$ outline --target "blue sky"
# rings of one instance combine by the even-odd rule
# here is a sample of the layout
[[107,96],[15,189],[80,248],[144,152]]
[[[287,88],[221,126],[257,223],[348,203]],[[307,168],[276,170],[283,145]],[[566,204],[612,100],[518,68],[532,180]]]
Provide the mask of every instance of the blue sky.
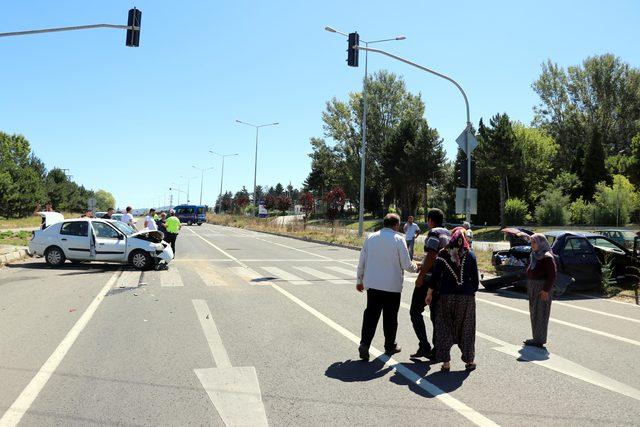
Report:
[[[640,3],[633,1],[433,1],[212,1],[112,0],[104,2],[33,0],[0,3],[0,32],[47,27],[99,23],[125,24],[127,10],[134,5],[143,11],[141,48],[125,48],[123,30],[95,30],[0,39],[0,131],[24,134],[45,165],[68,168],[76,181],[94,189],[104,188],[113,192],[119,205],[147,206],[158,203],[173,183],[187,182],[179,176],[200,176],[192,166],[216,168],[205,174],[204,201],[211,205],[220,190],[220,161],[208,153],[208,149],[239,154],[225,164],[225,189],[234,191],[245,185],[250,191],[253,184],[254,134],[251,128],[234,123],[236,118],[255,123],[281,122],[279,126],[262,129],[258,159],[258,184],[300,186],[309,171],[309,137],[322,135],[321,111],[330,97],[345,98],[350,91],[359,90],[364,69],[346,67],[346,40],[323,30],[327,24],[346,32],[357,30],[364,40],[406,35],[408,39],[383,45],[388,50],[457,78],[468,93],[473,123],[501,111],[527,124],[532,118],[532,107],[539,101],[530,86],[540,72],[540,64],[549,58],[565,66],[575,64],[590,55],[612,52],[635,67],[640,66],[640,46],[637,33]],[[421,92],[426,105],[426,119],[442,134],[449,156],[455,154],[455,139],[465,125],[464,104],[459,94],[450,83],[382,56],[369,56],[370,71],[386,68],[404,76],[410,91]],[[198,200],[200,179],[191,180],[191,200]]]

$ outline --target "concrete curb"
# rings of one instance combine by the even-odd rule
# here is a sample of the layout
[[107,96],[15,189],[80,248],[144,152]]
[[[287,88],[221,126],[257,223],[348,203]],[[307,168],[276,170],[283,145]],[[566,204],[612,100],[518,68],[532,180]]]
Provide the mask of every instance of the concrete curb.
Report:
[[0,254],[0,266],[19,260],[31,257],[27,248],[18,248],[16,250],[2,254]]

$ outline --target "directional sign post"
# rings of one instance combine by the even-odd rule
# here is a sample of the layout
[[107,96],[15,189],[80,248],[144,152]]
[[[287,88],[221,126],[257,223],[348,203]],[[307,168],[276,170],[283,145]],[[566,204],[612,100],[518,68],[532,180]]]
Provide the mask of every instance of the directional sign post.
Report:
[[[464,202],[461,204],[464,205],[464,210],[458,210],[458,205],[459,191],[456,192],[456,213],[466,213],[466,220],[470,222],[470,214],[477,214],[477,191],[471,188],[471,158],[472,152],[476,149],[478,142],[471,129],[471,124],[469,121],[466,127],[456,140],[456,142],[461,149],[467,156],[467,186],[464,195]],[[475,210],[472,212],[472,206],[475,206]],[[471,200],[473,196],[475,199]]]
[[97,201],[95,198],[91,197],[92,198],[89,198],[87,202],[87,206],[88,210],[95,211],[95,210],[97,206]]

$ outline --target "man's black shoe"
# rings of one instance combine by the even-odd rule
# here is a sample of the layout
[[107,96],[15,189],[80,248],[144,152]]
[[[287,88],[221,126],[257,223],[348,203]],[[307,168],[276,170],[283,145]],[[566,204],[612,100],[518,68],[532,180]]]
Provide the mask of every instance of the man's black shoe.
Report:
[[427,350],[422,348],[419,348],[416,352],[416,353],[410,355],[411,358],[421,358],[423,357],[428,359],[431,352],[431,350]]
[[396,346],[388,348],[385,348],[385,354],[389,356],[393,355],[397,353],[401,352],[401,347],[400,347],[396,345]]
[[359,356],[361,360],[365,361],[369,361],[370,359],[369,349],[368,348],[361,345],[358,350],[359,350]]
[[426,356],[430,361],[436,360],[436,349],[434,348],[432,348],[429,352],[427,356]]

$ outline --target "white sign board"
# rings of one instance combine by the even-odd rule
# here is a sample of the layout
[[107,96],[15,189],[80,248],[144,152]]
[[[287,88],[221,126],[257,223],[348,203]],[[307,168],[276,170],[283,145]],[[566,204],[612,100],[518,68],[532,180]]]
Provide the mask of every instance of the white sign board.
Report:
[[458,214],[467,213],[467,203],[469,203],[470,211],[471,214],[477,214],[477,189],[473,188],[469,189],[469,199],[467,200],[466,196],[467,192],[467,188],[456,188],[456,203],[455,212]]
[[[478,144],[477,140],[473,134],[470,128],[466,128],[459,136],[456,140],[456,142],[460,148],[466,155],[470,155],[476,148]],[[467,153],[467,137],[470,151],[471,152]]]
[[268,217],[268,211],[264,205],[260,204],[258,208],[258,211],[259,217],[264,218]]
[[87,202],[88,210],[96,211],[95,210],[97,205],[97,201],[96,199],[92,197],[93,198],[89,198]]

